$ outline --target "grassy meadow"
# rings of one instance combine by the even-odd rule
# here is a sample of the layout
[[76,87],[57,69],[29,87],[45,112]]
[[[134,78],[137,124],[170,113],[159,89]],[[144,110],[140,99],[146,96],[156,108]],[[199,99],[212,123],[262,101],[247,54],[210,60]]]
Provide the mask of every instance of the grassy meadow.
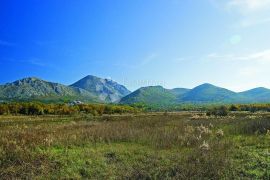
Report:
[[270,113],[255,113],[239,112],[231,113],[225,117],[207,116],[203,113],[193,112],[181,112],[179,113],[146,113],[119,115],[106,115],[100,116],[80,115],[60,116],[54,115],[32,116],[16,116],[6,115],[0,116],[0,179],[134,179],[270,179]]

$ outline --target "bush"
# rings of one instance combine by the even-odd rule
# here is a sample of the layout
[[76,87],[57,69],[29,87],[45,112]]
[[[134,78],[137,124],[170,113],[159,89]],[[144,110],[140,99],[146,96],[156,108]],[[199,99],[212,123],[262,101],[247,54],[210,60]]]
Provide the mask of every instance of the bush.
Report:
[[37,104],[30,104],[30,106],[28,108],[28,115],[43,115],[44,113],[44,111],[41,105]]
[[7,106],[5,105],[0,105],[0,115],[9,114],[9,110]]
[[241,108],[237,105],[231,105],[229,109],[231,111],[239,111],[240,109]]
[[229,112],[227,107],[225,106],[219,106],[221,107],[216,107],[212,109],[208,110],[206,114],[208,115],[206,116],[213,116],[211,115],[216,116],[227,116]]

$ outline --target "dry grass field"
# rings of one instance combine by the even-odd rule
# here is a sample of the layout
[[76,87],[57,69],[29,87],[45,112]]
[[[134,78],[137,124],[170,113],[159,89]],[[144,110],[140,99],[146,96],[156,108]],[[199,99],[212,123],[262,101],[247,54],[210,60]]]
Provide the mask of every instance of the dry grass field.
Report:
[[232,113],[225,117],[208,117],[204,113],[188,112],[180,113],[154,113],[131,115],[118,115],[95,117],[86,115],[66,116],[0,116],[0,178],[5,179],[78,179],[82,178],[89,179],[239,179],[270,179],[270,113]]

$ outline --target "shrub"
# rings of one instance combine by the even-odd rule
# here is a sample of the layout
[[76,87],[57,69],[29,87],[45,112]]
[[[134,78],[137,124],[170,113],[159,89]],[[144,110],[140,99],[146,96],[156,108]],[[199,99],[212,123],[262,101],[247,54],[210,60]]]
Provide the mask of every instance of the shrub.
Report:
[[227,107],[225,106],[219,106],[221,107],[216,107],[212,109],[208,110],[206,114],[208,115],[206,116],[212,116],[210,115],[217,116],[227,116],[229,112]]
[[224,131],[222,129],[218,129],[217,133],[216,131],[216,135],[219,139],[220,138],[224,136]]
[[229,109],[231,111],[239,111],[240,109],[241,108],[237,105],[231,105]]
[[37,104],[30,104],[30,106],[28,108],[28,115],[43,115],[44,113],[44,111],[41,105]]
[[9,114],[9,110],[6,105],[0,105],[0,115]]
[[210,148],[209,144],[205,141],[204,141],[202,145],[200,147],[201,150],[204,151],[208,151]]

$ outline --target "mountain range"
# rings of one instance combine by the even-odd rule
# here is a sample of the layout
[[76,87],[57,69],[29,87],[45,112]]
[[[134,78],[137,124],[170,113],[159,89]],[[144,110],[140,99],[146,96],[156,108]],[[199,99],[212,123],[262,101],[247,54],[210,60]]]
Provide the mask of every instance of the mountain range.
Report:
[[270,103],[270,89],[262,88],[263,87],[253,89],[239,93],[231,91],[227,89],[215,86],[211,84],[206,83],[196,87],[192,89],[181,88],[171,89],[166,89],[161,86],[156,86],[144,87],[137,90],[132,93],[121,99],[120,103],[127,104],[141,103],[150,104],[160,104],[165,105],[185,103],[206,103],[204,104],[211,103],[222,103],[226,104],[231,103]]
[[94,76],[86,76],[86,77],[73,84],[69,86],[57,83],[50,82],[33,77],[21,79],[16,81],[12,83],[8,83],[4,85],[0,85],[0,101],[31,101],[54,102],[64,102],[76,100],[80,100],[84,102],[107,103],[114,103],[120,101],[120,99],[131,92],[123,86],[113,81],[108,79],[104,79]]
[[90,75],[68,86],[62,84],[50,82],[34,77],[26,78],[2,85],[0,85],[0,102],[11,101],[31,101],[54,102],[67,102],[75,100],[78,100],[89,103],[111,103],[130,104],[139,103],[163,105],[168,105],[184,103],[270,103],[270,89],[261,87],[238,93],[224,88],[218,87],[208,83],[200,85],[192,89],[183,88],[167,89],[161,86],[153,86],[143,87],[133,92],[131,92],[124,86],[116,82],[109,79],[105,79]]

